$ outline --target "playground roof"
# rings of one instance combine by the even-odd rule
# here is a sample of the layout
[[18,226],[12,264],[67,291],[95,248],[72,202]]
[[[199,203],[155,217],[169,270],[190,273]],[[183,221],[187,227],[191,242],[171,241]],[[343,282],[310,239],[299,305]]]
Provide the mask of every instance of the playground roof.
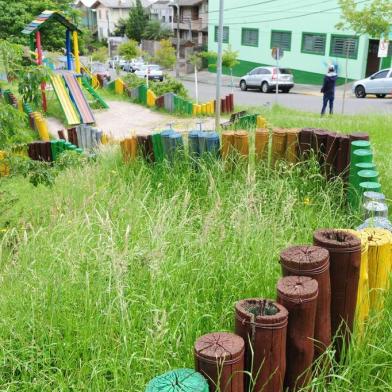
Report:
[[50,20],[53,19],[72,31],[76,31],[80,32],[76,25],[73,24],[64,17],[60,12],[46,10],[36,17],[36,19],[29,23],[22,31],[23,34],[29,35],[38,31]]

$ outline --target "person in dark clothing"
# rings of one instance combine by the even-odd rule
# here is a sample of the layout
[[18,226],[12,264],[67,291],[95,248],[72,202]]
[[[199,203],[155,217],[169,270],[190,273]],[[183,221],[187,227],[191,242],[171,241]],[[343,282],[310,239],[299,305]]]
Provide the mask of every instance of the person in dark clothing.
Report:
[[328,73],[325,75],[323,85],[321,89],[321,91],[324,95],[323,96],[323,104],[321,112],[322,117],[324,115],[328,104],[329,102],[329,110],[330,114],[333,114],[333,107],[335,94],[335,90],[337,77],[334,66],[332,64],[328,69]]

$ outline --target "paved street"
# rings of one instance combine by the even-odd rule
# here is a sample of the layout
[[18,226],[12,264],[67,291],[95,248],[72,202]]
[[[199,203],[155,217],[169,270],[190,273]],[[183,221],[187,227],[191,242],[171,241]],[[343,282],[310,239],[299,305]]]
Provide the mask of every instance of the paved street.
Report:
[[[287,94],[279,94],[278,99],[278,104],[294,109],[319,113],[321,109],[322,101],[322,95],[320,92],[320,86],[310,85],[297,85]],[[345,110],[345,114],[360,114],[369,113],[392,114],[392,96],[382,99],[378,99],[374,96],[370,96],[364,99],[358,99],[351,93],[351,83],[347,87]],[[234,87],[235,105],[251,106],[271,105],[276,102],[276,93],[263,94],[258,90],[250,90],[243,93],[238,87]],[[215,98],[215,82],[216,74],[204,71],[199,73],[199,101],[204,102]],[[193,74],[183,75],[179,77],[187,89],[191,98],[195,99],[195,85],[193,79]],[[341,113],[343,99],[343,85],[336,88],[335,109],[335,113]],[[232,90],[230,77],[224,75],[222,81],[222,96],[229,94]],[[110,70],[113,80],[117,77],[114,70]],[[234,85],[238,86],[239,82],[239,78],[234,78]],[[174,72],[169,73],[174,77]],[[124,76],[124,71],[120,73]]]
[[[279,104],[290,108],[318,113],[321,109],[322,99],[322,94],[318,92],[315,87],[312,91],[306,91],[300,86],[293,88],[289,94],[279,94],[278,99]],[[356,99],[349,90],[347,96],[345,107],[345,114],[361,114],[373,112],[386,113],[392,114],[392,97],[381,99],[371,97],[363,99]],[[256,90],[252,90],[243,92],[238,88],[234,88],[235,105],[253,106],[268,105],[276,102],[276,94],[272,93],[264,94]],[[199,98],[201,102],[215,98],[215,87],[213,84],[199,83]],[[342,89],[340,86],[336,94],[335,105],[335,113],[341,113],[343,99],[342,98]],[[191,97],[195,99],[195,87],[193,82],[187,80],[183,82],[188,90]],[[222,95],[230,93],[232,88],[225,86],[222,89]]]

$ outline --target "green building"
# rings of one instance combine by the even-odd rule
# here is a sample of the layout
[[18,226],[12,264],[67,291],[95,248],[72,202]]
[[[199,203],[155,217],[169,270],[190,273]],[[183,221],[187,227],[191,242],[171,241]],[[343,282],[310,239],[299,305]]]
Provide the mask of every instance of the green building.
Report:
[[[347,63],[348,79],[361,79],[383,68],[392,66],[392,41],[389,50],[388,57],[380,59],[378,55],[379,39],[374,39],[367,36],[355,36],[354,32],[338,30],[335,26],[340,20],[340,8],[337,0],[322,1],[308,0],[266,0],[262,1],[252,0],[225,0],[224,9],[224,31],[223,36],[224,48],[230,45],[232,49],[239,52],[239,64],[233,71],[235,76],[241,76],[258,66],[276,65],[271,55],[271,48],[280,47],[285,52],[280,62],[280,66],[292,69],[296,83],[320,84],[329,63],[337,66],[339,77],[344,78]],[[209,50],[217,51],[217,33],[219,0],[209,0],[209,33],[208,44]],[[367,3],[362,0],[356,3]]]

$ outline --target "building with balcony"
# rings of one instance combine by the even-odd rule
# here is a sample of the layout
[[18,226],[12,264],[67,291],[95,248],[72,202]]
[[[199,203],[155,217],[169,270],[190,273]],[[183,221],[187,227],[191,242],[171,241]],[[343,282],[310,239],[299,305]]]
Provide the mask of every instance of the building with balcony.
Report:
[[83,27],[88,29],[89,30],[94,34],[98,33],[97,32],[97,16],[95,10],[94,10],[90,7],[91,3],[91,0],[77,0],[74,5],[74,8],[80,11],[81,15],[81,23]]
[[170,0],[158,0],[151,4],[149,8],[150,10],[150,19],[158,21],[167,28],[174,29],[173,22],[173,7],[170,6],[171,3]]

